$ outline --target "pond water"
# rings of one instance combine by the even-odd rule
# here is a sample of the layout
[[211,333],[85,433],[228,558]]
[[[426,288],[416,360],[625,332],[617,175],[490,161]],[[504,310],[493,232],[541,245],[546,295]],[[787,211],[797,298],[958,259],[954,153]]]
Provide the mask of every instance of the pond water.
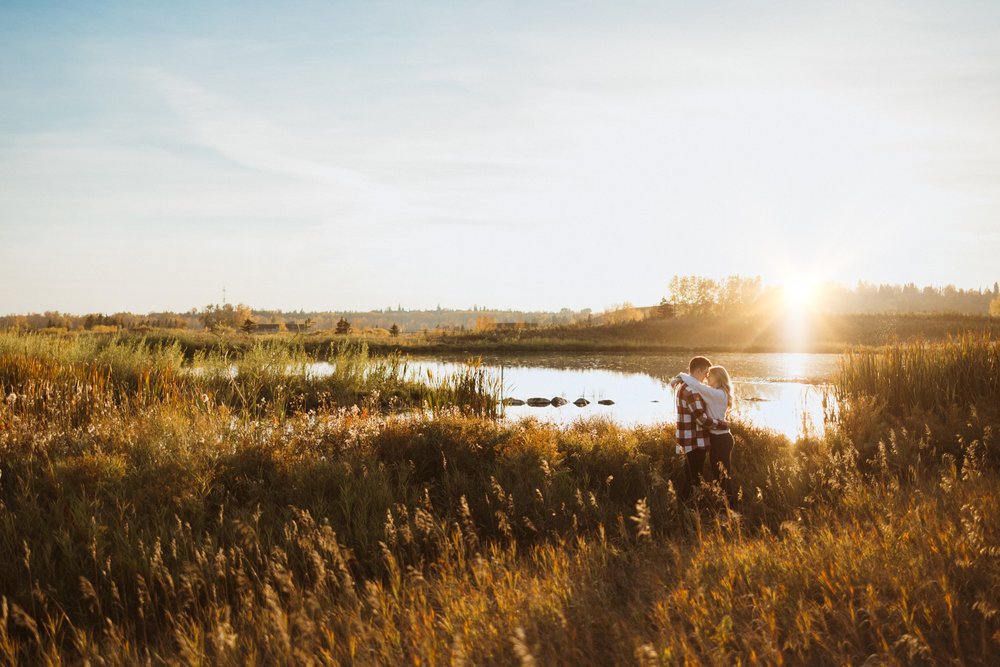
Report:
[[[566,426],[578,419],[598,416],[612,419],[624,425],[647,425],[673,421],[675,417],[674,397],[668,383],[670,378],[687,368],[689,357],[676,355],[610,354],[559,354],[485,356],[478,360],[501,388],[501,397],[525,400],[532,398],[562,398],[569,402],[561,406],[506,405],[503,415],[509,419],[532,417]],[[779,432],[792,440],[809,435],[822,436],[827,414],[835,414],[837,406],[830,384],[839,367],[840,355],[800,353],[731,353],[710,356],[711,360],[726,367],[734,383],[735,403],[729,418]],[[469,361],[466,357],[412,356],[406,360],[406,372],[417,379],[441,379],[463,369]],[[329,362],[308,363],[307,373],[321,376],[334,372]],[[573,402],[581,397],[590,402],[578,408]],[[609,405],[600,405],[601,400],[614,401]],[[191,371],[199,374],[204,369],[196,368]]]
[[[675,417],[674,397],[666,381],[680,371],[686,370],[689,356],[655,355],[568,354],[483,357],[482,363],[498,380],[502,379],[502,397],[521,399],[562,397],[570,403],[559,407],[507,406],[504,416],[514,419],[530,416],[565,425],[582,417],[604,416],[628,425],[642,425],[673,421]],[[733,378],[736,401],[730,417],[780,432],[793,440],[806,435],[821,435],[824,428],[824,414],[836,408],[829,384],[837,370],[839,355],[789,353],[785,354],[727,354],[711,355],[712,362],[725,366]],[[424,375],[429,370],[437,377],[459,370],[465,361],[459,358],[417,358],[411,359],[410,368]],[[579,397],[591,402],[582,408],[572,404]],[[613,405],[598,405],[603,398],[614,401]]]

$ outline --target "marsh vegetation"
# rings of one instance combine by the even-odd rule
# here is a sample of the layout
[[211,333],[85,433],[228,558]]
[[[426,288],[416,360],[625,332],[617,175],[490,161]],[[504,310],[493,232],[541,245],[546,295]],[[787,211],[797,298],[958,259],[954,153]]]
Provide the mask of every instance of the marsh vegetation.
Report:
[[823,437],[795,441],[747,424],[735,424],[740,513],[730,515],[713,487],[699,489],[690,505],[676,500],[683,473],[670,424],[626,428],[606,419],[583,420],[564,428],[530,419],[516,422],[495,419],[490,379],[475,366],[446,382],[409,373],[404,357],[374,358],[361,348],[337,348],[321,357],[339,370],[321,378],[304,370],[318,357],[286,342],[258,342],[242,351],[200,351],[188,356],[178,343],[8,334],[0,337],[0,654],[10,663],[179,664],[497,664],[860,663],[871,657],[886,664],[993,663],[1000,658],[1000,456],[1000,344],[985,337],[967,337],[943,343],[903,343],[844,356],[834,384],[843,408]]

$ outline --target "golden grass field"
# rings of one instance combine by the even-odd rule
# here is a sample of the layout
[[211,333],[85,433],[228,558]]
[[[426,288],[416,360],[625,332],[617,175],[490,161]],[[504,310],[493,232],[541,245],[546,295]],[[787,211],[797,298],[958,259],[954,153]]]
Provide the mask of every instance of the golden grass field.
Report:
[[405,358],[369,356],[362,348],[341,348],[328,358],[335,372],[316,379],[303,370],[312,356],[286,342],[257,343],[235,356],[209,352],[188,359],[178,345],[103,337],[0,334],[0,658],[8,664],[350,664],[365,665],[984,664],[1000,663],[1000,344],[981,336],[847,353],[834,388],[842,402],[840,419],[821,438],[791,443],[772,433],[736,423],[735,478],[743,493],[739,513],[728,513],[715,487],[698,488],[691,503],[678,502],[684,462],[674,455],[673,425],[625,429],[608,421],[582,421],[565,430],[535,421],[509,423],[495,418],[495,385],[474,367],[452,378],[415,378],[405,372]]

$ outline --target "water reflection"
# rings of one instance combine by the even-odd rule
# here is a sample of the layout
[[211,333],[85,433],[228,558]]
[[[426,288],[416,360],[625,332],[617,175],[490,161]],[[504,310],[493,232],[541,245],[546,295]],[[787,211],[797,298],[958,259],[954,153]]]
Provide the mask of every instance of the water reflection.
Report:
[[[571,355],[562,354],[483,358],[483,364],[503,382],[503,396],[521,399],[562,397],[570,403],[559,407],[507,406],[505,415],[513,419],[530,416],[564,425],[582,417],[604,416],[624,424],[640,425],[672,421],[675,416],[673,394],[665,382],[677,372],[685,368],[689,358],[676,355]],[[824,427],[824,395],[827,402],[833,400],[822,383],[830,380],[837,367],[838,355],[796,354],[722,354],[712,356],[712,361],[726,366],[733,376],[736,395],[734,414],[737,419],[774,430],[794,440],[806,434],[821,435]],[[438,376],[460,369],[462,361],[437,359],[416,359],[410,366],[423,375],[428,369]],[[586,398],[591,404],[581,407],[572,404],[577,398]],[[604,398],[614,401],[614,405],[599,405]]]
[[[513,355],[483,355],[482,360],[485,365],[498,368],[529,367],[571,370],[601,370],[648,375],[666,380],[682,370],[686,370],[690,355],[669,354],[540,353]],[[716,355],[708,355],[713,363],[726,366],[732,376],[746,381],[797,382],[819,384],[830,381],[838,368],[840,354],[783,353],[724,353]],[[467,357],[438,355],[424,360],[437,361],[464,362]]]
[[792,382],[737,382],[735,389],[738,397],[733,410],[735,418],[780,432],[793,440],[806,435],[821,436],[824,430],[826,409],[832,410],[834,398],[827,385],[821,385]]

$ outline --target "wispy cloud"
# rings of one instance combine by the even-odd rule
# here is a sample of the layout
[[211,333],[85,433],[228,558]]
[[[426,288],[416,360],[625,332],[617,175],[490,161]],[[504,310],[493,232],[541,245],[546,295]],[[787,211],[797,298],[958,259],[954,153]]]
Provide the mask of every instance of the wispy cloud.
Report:
[[144,70],[142,77],[159,92],[174,111],[190,126],[201,145],[243,167],[274,175],[307,180],[378,197],[393,196],[397,193],[355,169],[308,160],[286,153],[288,144],[293,143],[288,131],[249,110],[242,108],[221,96],[204,89],[188,79],[160,70]]

